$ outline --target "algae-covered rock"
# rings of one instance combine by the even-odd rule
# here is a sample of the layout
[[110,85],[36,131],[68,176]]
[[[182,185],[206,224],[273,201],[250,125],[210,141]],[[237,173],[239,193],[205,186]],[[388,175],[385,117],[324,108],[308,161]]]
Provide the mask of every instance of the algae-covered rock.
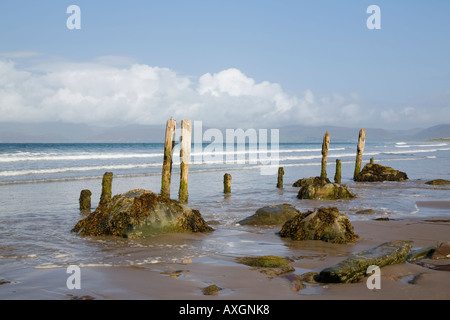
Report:
[[284,258],[272,255],[265,255],[267,256],[247,257],[240,257],[236,259],[237,262],[245,265],[253,267],[257,269],[262,273],[270,277],[273,277],[288,273],[295,271],[295,269],[290,265],[290,261]]
[[407,174],[403,172],[394,169],[390,167],[379,165],[381,164],[374,164],[368,163],[370,164],[366,164],[359,174],[355,176],[354,180],[358,182],[371,182],[394,181],[403,181],[408,179]]
[[358,237],[355,233],[348,217],[340,213],[338,209],[334,207],[330,208],[321,208],[296,215],[295,217],[285,223],[279,233],[280,237],[287,237],[296,240],[321,240],[326,242],[339,243],[346,243],[354,241]]
[[295,208],[295,207],[289,204],[283,204],[277,205],[266,206],[259,209],[253,215],[246,218],[238,222],[239,224],[244,225],[282,225],[288,220],[292,218],[301,212]]
[[243,264],[254,267],[271,268],[279,268],[287,266],[290,264],[289,260],[288,260],[284,258],[272,255],[265,255],[267,256],[245,257],[240,257],[236,259],[237,262]]
[[202,289],[202,293],[205,295],[217,295],[222,288],[218,287],[218,286],[214,284],[209,286],[208,286]]
[[369,266],[374,265],[380,268],[392,264],[403,263],[411,249],[411,241],[390,241],[382,244],[376,247],[356,253],[339,263],[323,270],[319,274],[316,278],[317,281],[325,283],[344,283],[355,282],[365,275]]
[[203,219],[199,211],[182,204],[179,202],[143,189],[137,189],[126,192],[127,193],[114,196],[107,206],[99,206],[96,210],[76,224],[72,231],[87,236],[110,235],[125,237],[143,237],[156,234],[170,232],[208,232],[213,230]]
[[355,196],[348,188],[343,185],[333,183],[332,184],[328,178],[316,177],[306,178],[296,182],[296,185],[300,185],[301,187],[298,193],[297,198],[302,199],[313,199],[328,200],[347,199],[351,199],[355,197]]
[[425,182],[426,184],[431,185],[445,185],[450,184],[450,181],[449,180],[441,179],[437,179],[433,180]]
[[413,262],[424,258],[431,257],[431,256],[434,252],[436,250],[436,246],[428,246],[430,247],[421,248],[413,250],[409,253],[406,259],[407,262]]

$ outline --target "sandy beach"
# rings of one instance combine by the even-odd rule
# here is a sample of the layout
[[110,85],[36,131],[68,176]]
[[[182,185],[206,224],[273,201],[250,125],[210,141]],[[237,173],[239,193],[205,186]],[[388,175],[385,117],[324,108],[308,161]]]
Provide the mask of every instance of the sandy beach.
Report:
[[[64,300],[82,298],[101,300],[135,300],[139,299],[162,300],[319,300],[396,299],[441,300],[450,299],[450,275],[448,271],[434,270],[423,265],[450,265],[450,259],[433,260],[429,259],[420,260],[421,263],[405,263],[387,266],[381,269],[381,289],[367,289],[366,278],[357,283],[345,284],[334,284],[304,283],[305,287],[299,291],[292,277],[286,275],[271,276],[251,267],[237,263],[232,256],[214,255],[197,259],[139,267],[103,267],[87,266],[81,268],[81,289],[68,290],[66,286],[68,275],[65,268],[45,269],[33,269],[21,268],[1,276],[4,283],[0,287],[0,299],[55,299]],[[450,220],[438,217],[423,219],[404,219],[384,221],[354,221],[353,226],[360,238],[352,244],[333,244],[320,241],[300,241],[282,240],[289,249],[289,259],[297,275],[312,271],[318,272],[344,259],[352,253],[367,249],[392,240],[408,240],[413,242],[413,249],[430,246],[435,246],[442,242],[450,241]],[[271,233],[276,237],[276,229],[268,228],[259,233],[249,235],[254,241]],[[215,295],[203,295],[202,289],[213,284],[222,289]],[[448,211],[448,202],[445,207]]]

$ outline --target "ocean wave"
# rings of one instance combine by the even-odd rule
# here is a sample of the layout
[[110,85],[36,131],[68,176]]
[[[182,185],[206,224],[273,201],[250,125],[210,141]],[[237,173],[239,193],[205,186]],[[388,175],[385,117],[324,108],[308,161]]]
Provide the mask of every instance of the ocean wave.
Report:
[[[11,162],[40,161],[72,161],[95,160],[108,160],[131,159],[135,158],[139,159],[152,158],[158,157],[161,158],[165,155],[162,153],[133,153],[129,154],[125,153],[108,153],[96,154],[92,153],[74,154],[67,154],[63,155],[55,153],[40,153],[20,152],[22,153],[6,154],[0,156],[0,162],[6,163]],[[254,154],[271,153],[270,145],[268,148],[260,148],[255,150],[251,149],[249,150],[238,147],[228,151],[226,146],[221,148],[219,144],[214,151],[209,151],[195,152],[195,148],[191,155],[194,157],[202,156],[239,154]],[[320,152],[321,148],[304,148],[300,149],[294,149],[276,150],[276,152],[281,153],[315,152]],[[330,148],[329,151],[338,151],[345,150],[345,148]],[[219,151],[221,149],[224,151]]]
[[159,167],[162,165],[159,163],[155,163],[151,164],[139,164],[117,165],[98,166],[78,167],[52,168],[53,169],[32,169],[28,170],[6,171],[0,171],[0,177],[8,177],[28,175],[33,175],[52,174],[70,172],[79,172],[101,170],[112,170],[129,169],[146,168],[155,167]]

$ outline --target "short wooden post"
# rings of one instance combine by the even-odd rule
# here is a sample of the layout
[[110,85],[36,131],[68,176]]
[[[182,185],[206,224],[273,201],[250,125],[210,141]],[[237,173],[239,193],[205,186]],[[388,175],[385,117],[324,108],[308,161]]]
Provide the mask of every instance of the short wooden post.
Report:
[[282,189],[283,187],[283,182],[284,168],[280,167],[278,169],[278,173],[277,188],[278,188]]
[[324,135],[322,147],[322,158],[321,169],[321,173],[320,177],[323,178],[327,178],[326,166],[327,164],[327,157],[330,141],[330,137],[328,132],[327,131],[325,135]]
[[365,143],[365,130],[363,129],[361,129],[359,133],[359,136],[357,148],[356,161],[355,165],[354,178],[353,176],[354,180],[359,173],[360,173],[361,169],[362,161],[362,157],[364,149]]
[[179,199],[181,203],[188,203],[188,178],[189,164],[191,149],[191,143],[192,129],[190,120],[182,120],[181,125],[181,132],[182,132],[180,140],[181,145],[180,148],[180,163],[181,171],[180,176]]
[[102,184],[102,190],[100,199],[99,206],[107,206],[110,204],[112,196],[112,187],[113,173],[111,172],[107,172],[103,175]]
[[375,164],[374,163],[374,157],[371,157],[370,162],[371,165]]
[[86,212],[90,211],[91,207],[91,196],[92,194],[90,190],[85,189],[83,190],[82,190],[80,194],[79,201],[80,211],[85,212]]
[[166,126],[165,141],[164,152],[164,156],[162,172],[161,189],[161,195],[165,196],[170,198],[170,186],[171,182],[172,162],[172,157],[174,145],[174,136],[176,128],[176,120],[172,119],[168,119]]
[[225,194],[230,193],[231,193],[231,175],[228,173],[227,172],[224,176],[224,192]]
[[336,169],[334,178],[334,182],[337,184],[341,184],[341,161],[340,159],[336,159]]

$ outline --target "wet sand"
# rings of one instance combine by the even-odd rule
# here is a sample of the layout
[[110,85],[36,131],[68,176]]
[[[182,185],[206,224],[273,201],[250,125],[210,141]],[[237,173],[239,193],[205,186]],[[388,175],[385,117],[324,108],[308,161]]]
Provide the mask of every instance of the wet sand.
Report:
[[[450,299],[450,272],[436,270],[414,263],[406,263],[382,267],[381,272],[381,289],[367,289],[366,278],[357,283],[347,284],[321,284],[303,283],[307,286],[299,291],[293,277],[277,276],[270,276],[250,267],[237,263],[232,256],[213,255],[191,260],[137,267],[81,267],[81,289],[68,290],[66,283],[69,276],[64,268],[46,269],[27,268],[22,265],[15,270],[1,274],[0,299],[56,299],[65,300],[89,296],[95,300],[141,299],[170,300],[324,300],[342,299],[346,300],[367,299],[410,299],[427,300]],[[350,254],[376,246],[384,242],[394,240],[413,240],[413,249],[430,246],[435,246],[442,242],[450,241],[450,221],[446,220],[441,217],[382,221],[371,220],[353,222],[354,230],[360,237],[355,243],[343,245],[327,243],[320,241],[301,241],[283,240],[289,252],[288,258],[295,269],[295,274],[300,275],[311,271],[318,272],[344,259]],[[217,295],[203,295],[202,288],[214,284],[221,288]],[[445,265],[450,264],[450,259],[437,260],[425,259],[421,263]],[[267,237],[267,233],[261,234],[252,234],[255,239]],[[274,236],[279,227],[267,232],[274,231]]]

